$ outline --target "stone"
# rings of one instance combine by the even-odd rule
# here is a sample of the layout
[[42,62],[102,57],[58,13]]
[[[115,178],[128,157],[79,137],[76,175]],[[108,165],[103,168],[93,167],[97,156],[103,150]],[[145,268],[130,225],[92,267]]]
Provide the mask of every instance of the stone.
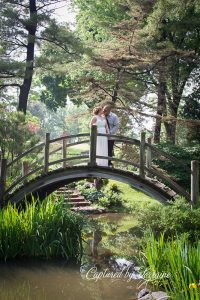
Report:
[[142,289],[138,294],[138,300],[168,300],[167,294],[166,293],[162,291],[152,292],[150,291],[146,288]]
[[137,298],[140,300],[153,300],[153,298],[151,294],[148,294],[144,296],[141,298]]
[[149,294],[151,292],[146,288],[142,289],[138,294],[138,299],[140,299],[145,296]]
[[151,296],[152,294],[152,299],[155,300],[168,300],[167,294],[165,292],[161,291],[156,291],[158,292],[152,292]]

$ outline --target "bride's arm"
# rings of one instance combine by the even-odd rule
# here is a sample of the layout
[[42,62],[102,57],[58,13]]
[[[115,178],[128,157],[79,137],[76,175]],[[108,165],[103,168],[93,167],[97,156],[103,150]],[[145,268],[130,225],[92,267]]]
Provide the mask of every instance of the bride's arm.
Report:
[[97,120],[95,116],[91,119],[89,126],[91,128],[92,125],[96,125],[96,120]]

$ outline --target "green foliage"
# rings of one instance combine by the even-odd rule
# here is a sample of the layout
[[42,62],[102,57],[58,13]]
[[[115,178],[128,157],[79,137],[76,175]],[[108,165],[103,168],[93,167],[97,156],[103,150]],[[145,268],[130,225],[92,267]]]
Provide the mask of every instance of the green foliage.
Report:
[[103,190],[104,195],[105,195],[104,197],[99,199],[100,204],[105,207],[110,208],[114,208],[114,207],[118,208],[122,207],[122,198],[120,194],[121,194],[121,190],[118,188],[117,184],[113,183],[109,183]]
[[89,0],[85,1],[81,0],[74,0],[73,2],[76,7],[78,7],[78,12],[77,16],[78,24],[78,28],[80,35],[86,39],[102,42],[100,41],[112,38],[108,32],[108,29],[114,29],[112,27],[117,21],[121,21],[125,18],[129,18],[128,12],[129,8],[126,2],[121,1],[117,0],[107,0],[101,1]]
[[81,193],[87,200],[92,202],[93,203],[97,203],[99,198],[104,196],[103,192],[99,191],[94,187],[90,187],[92,186],[86,182],[79,182],[76,186],[77,188]]
[[[200,145],[198,144],[184,145],[186,146],[180,145],[174,145],[170,143],[162,143],[155,146],[159,148],[167,153],[168,153],[177,158],[185,163],[186,163],[189,168],[191,167],[191,161],[194,160],[199,160],[200,154]],[[154,162],[162,169],[166,170],[167,173],[184,188],[189,190],[190,186],[190,176],[189,172],[186,172],[184,168],[180,167],[177,167],[176,163],[171,162],[161,157],[155,157],[157,158],[153,158]]]
[[63,207],[63,203],[60,199],[57,203],[49,196],[44,202],[38,203],[35,199],[31,204],[27,203],[25,207],[21,212],[16,207],[9,204],[7,208],[1,210],[0,215],[0,259],[5,260],[18,257],[40,257],[48,259],[52,257],[62,257],[68,259],[79,259],[82,251],[81,231],[83,224],[83,218],[77,214],[73,213],[68,209]]
[[[51,70],[60,75],[63,66],[59,68],[59,66],[64,65],[69,61],[76,59],[83,51],[83,47],[73,31],[71,31],[67,25],[63,26],[58,23],[53,16],[54,10],[52,7],[53,1],[46,1],[44,5],[44,0],[36,0],[22,4],[11,1],[1,1],[2,10],[0,10],[1,26],[0,39],[1,37],[0,54],[0,87],[6,90],[7,86],[13,86],[19,88],[21,93],[24,92],[24,98],[23,106],[26,105],[28,99],[29,89],[32,82],[33,68],[38,71],[38,67],[43,67],[42,74],[44,75],[44,70],[48,70],[47,73]],[[42,48],[44,52],[40,52],[40,58],[36,58],[34,54],[34,49],[37,43],[37,48]],[[62,102],[59,96],[63,96],[64,91],[60,89],[56,100]],[[47,47],[44,51],[44,45],[50,45],[52,46]],[[53,97],[54,102],[52,105],[48,103],[51,107],[55,105],[55,100]],[[62,74],[66,75],[66,67]],[[11,93],[14,95],[18,93]]]
[[106,188],[99,191],[95,187],[91,187],[90,183],[84,182],[79,182],[77,185],[78,190],[85,196],[87,200],[92,201],[90,202],[95,203],[107,208],[118,208],[122,206],[122,199],[119,194],[120,192],[116,185],[114,184],[113,184],[106,186]]
[[46,104],[47,108],[48,108],[55,111],[59,107],[65,107],[67,99],[67,92],[68,94],[67,88],[65,84],[65,76],[53,75],[46,75],[41,78],[41,82],[45,87],[46,89],[41,92],[40,100],[44,103]]
[[[178,238],[175,240],[166,241],[163,233],[158,240],[151,233],[146,239],[143,246],[143,252],[140,261],[144,274],[144,279],[149,282],[157,286],[164,286],[164,287],[171,299],[182,300],[198,300],[200,291],[198,286],[200,275],[200,267],[199,263],[200,259],[200,243],[197,239],[193,245],[186,237]],[[195,286],[191,287],[193,283]]]
[[14,111],[10,111],[5,105],[0,105],[0,148],[2,152],[3,157],[12,159],[16,156],[22,153],[22,152],[36,144],[39,140],[39,136],[37,134],[40,128],[39,122],[37,118],[29,114],[25,117],[24,113]]
[[[200,120],[200,102],[199,98],[200,94],[200,88],[198,83],[196,88],[191,95],[188,96],[183,107],[183,109],[181,115],[182,116],[187,119],[196,120]],[[187,135],[186,137],[189,142],[200,142],[200,126],[199,124],[190,122],[187,126]],[[199,78],[200,77],[196,78],[194,78],[198,80]]]
[[190,204],[185,201],[185,200],[181,198],[167,205],[152,204],[145,207],[141,210],[139,210],[138,215],[139,226],[145,231],[150,228],[157,237],[161,232],[165,232],[165,237],[173,237],[178,236],[183,234],[187,234],[190,240],[194,240],[200,237],[200,208],[195,208],[197,209],[192,210]]

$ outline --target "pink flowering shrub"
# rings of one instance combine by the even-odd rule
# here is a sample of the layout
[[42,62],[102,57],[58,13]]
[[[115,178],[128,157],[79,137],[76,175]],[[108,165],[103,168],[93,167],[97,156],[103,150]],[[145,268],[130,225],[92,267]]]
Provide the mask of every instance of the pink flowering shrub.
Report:
[[37,134],[40,129],[40,125],[35,123],[31,121],[28,121],[27,126],[28,129],[30,133],[34,133]]

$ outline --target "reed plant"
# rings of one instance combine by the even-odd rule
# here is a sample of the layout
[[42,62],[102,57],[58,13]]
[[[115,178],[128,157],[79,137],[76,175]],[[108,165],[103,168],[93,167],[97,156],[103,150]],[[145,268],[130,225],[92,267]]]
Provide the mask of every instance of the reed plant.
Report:
[[63,200],[55,201],[50,195],[42,202],[33,199],[31,203],[26,203],[24,208],[21,211],[14,205],[9,204],[7,207],[0,211],[0,259],[5,260],[18,257],[40,257],[44,258],[61,257],[68,259],[79,259],[82,253],[82,241],[81,234],[84,221],[81,216],[70,211],[68,207],[63,206]]
[[200,241],[198,241],[191,243],[186,235],[180,237],[173,240],[165,240],[164,234],[161,234],[159,238],[156,238],[152,232],[148,237],[146,237],[140,261],[145,279],[155,285],[164,287],[171,299],[182,300],[195,300],[200,299],[200,249]]

